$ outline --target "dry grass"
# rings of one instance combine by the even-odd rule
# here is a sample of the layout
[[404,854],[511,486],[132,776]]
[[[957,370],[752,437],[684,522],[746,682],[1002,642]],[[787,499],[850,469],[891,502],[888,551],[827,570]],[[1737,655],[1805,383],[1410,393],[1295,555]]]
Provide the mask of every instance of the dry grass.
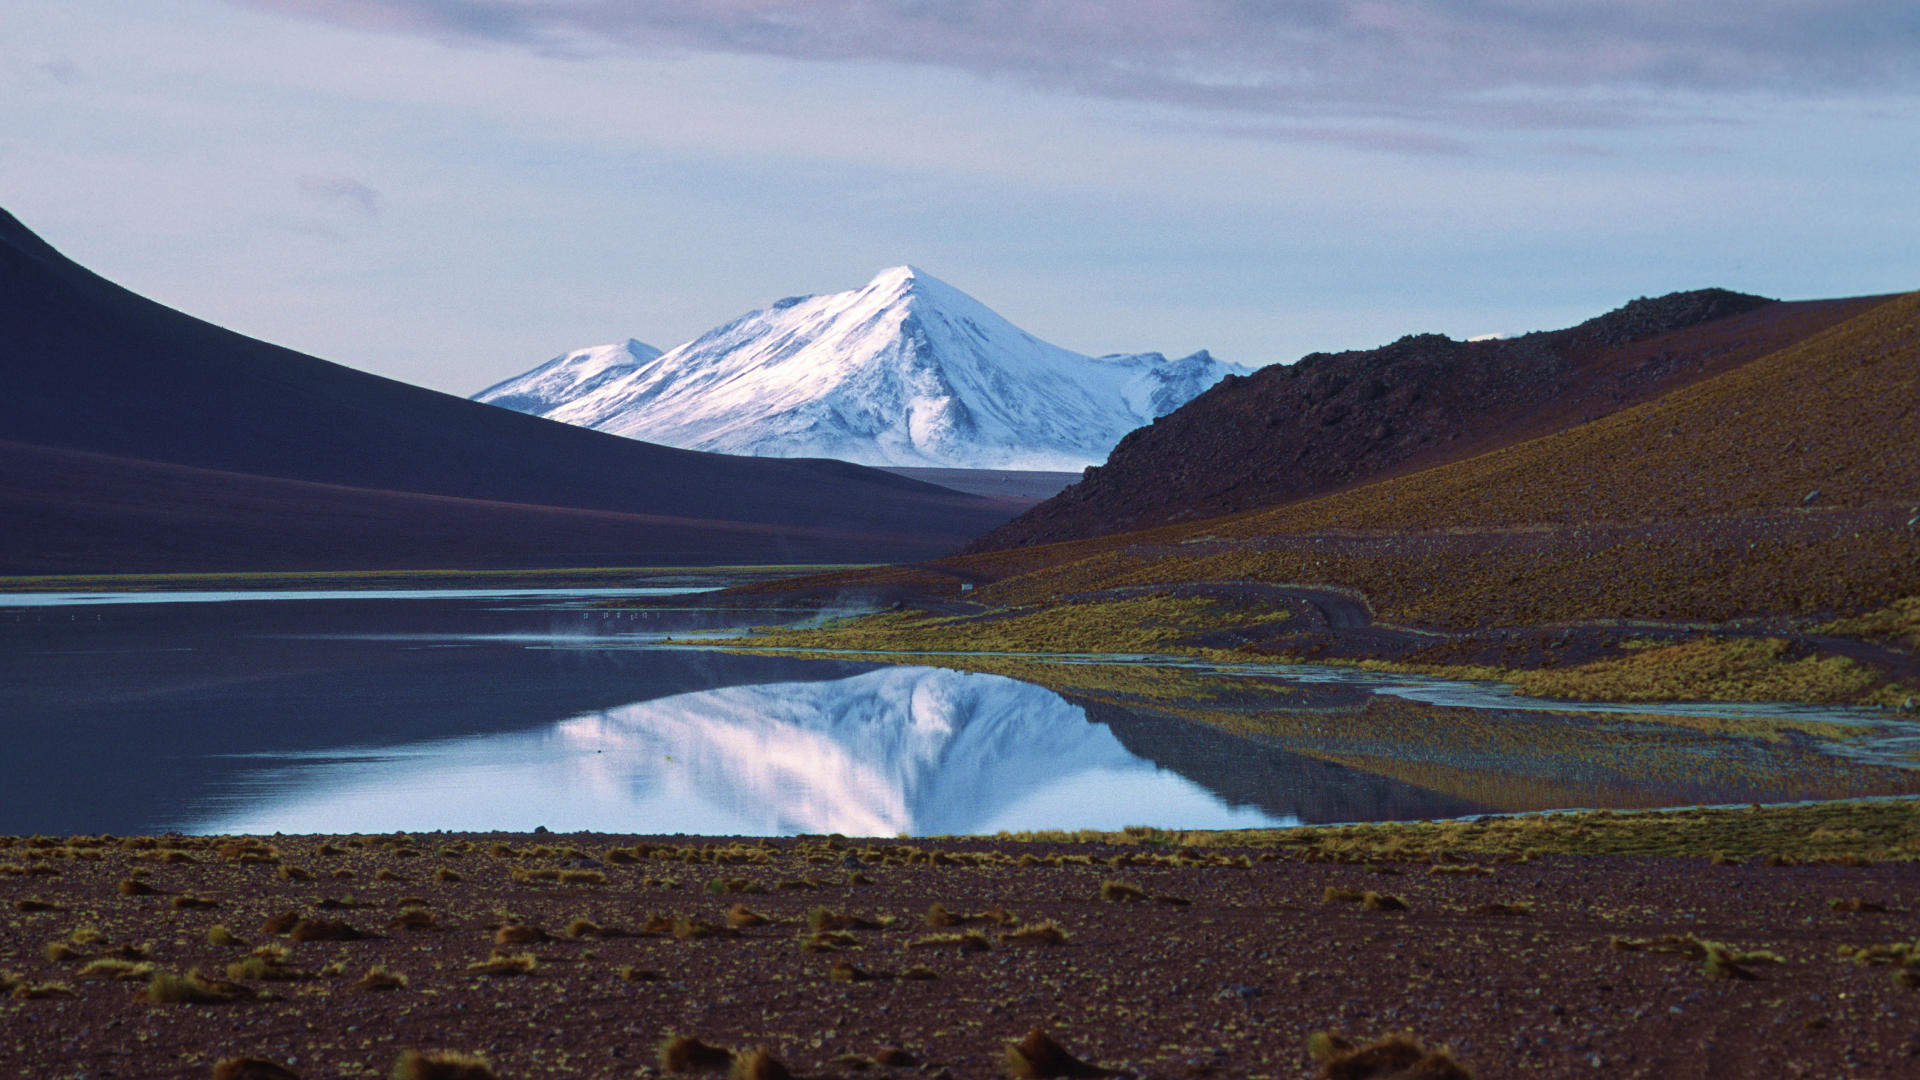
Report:
[[963,952],[977,952],[986,951],[992,947],[984,935],[976,931],[965,931],[952,933],[924,935],[908,943],[906,947],[910,949],[955,948]]
[[1851,637],[1879,642],[1920,652],[1920,596],[1906,596],[1876,610],[1852,617],[1835,620],[1814,628],[1819,633]]
[[730,1068],[734,1057],[732,1050],[706,1043],[692,1036],[679,1035],[667,1038],[660,1045],[657,1055],[660,1069],[668,1073],[719,1071]]
[[530,952],[510,953],[495,951],[488,960],[468,964],[466,970],[473,973],[497,977],[510,977],[528,974],[538,967],[537,957]]
[[195,971],[184,974],[156,973],[136,996],[140,1000],[153,1004],[218,1004],[252,999],[257,996],[251,989],[233,982],[215,979]]
[[1003,1052],[1003,1068],[1008,1077],[1030,1080],[1037,1078],[1096,1078],[1120,1075],[1117,1071],[1102,1068],[1077,1058],[1040,1028],[1035,1027],[1020,1041],[1007,1044]]
[[1324,1080],[1471,1080],[1471,1073],[1454,1060],[1446,1047],[1431,1047],[1410,1033],[1393,1034],[1362,1044],[1337,1032],[1318,1032],[1308,1038],[1308,1053],[1320,1067],[1317,1075]]
[[1043,922],[1023,924],[1001,934],[1001,940],[1006,943],[1023,944],[1057,945],[1065,944],[1072,936],[1051,919]]
[[355,989],[373,991],[386,991],[404,989],[410,982],[405,974],[392,971],[384,967],[376,965],[370,968],[368,972],[350,986]]
[[1719,701],[1789,701],[1831,704],[1865,702],[1896,704],[1895,695],[1905,696],[1873,672],[1844,657],[1789,657],[1789,642],[1778,638],[1702,638],[1680,644],[1644,650],[1619,659],[1599,661],[1573,668],[1548,668],[1517,673],[1511,678],[1519,692],[1533,696],[1600,701],[1714,700]]
[[424,1052],[416,1050],[408,1050],[399,1055],[389,1074],[390,1080],[497,1080],[497,1076],[487,1059],[479,1055],[461,1052],[445,1051]]

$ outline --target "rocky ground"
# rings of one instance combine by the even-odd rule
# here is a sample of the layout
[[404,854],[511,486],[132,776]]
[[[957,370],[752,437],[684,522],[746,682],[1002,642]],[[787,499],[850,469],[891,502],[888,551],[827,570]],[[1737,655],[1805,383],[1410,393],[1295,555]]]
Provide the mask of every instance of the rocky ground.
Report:
[[[1007,1046],[1038,1026],[1083,1060],[1139,1077],[1313,1076],[1308,1038],[1327,1029],[1363,1039],[1398,1030],[1441,1044],[1474,1076],[1910,1076],[1920,1072],[1920,994],[1903,965],[1920,894],[1920,812],[1899,802],[1770,811],[1502,819],[1431,826],[1298,830],[1275,834],[887,841],[816,837],[767,841],[540,835],[23,840],[0,842],[0,976],[13,990],[0,1007],[0,1077],[207,1077],[221,1058],[258,1055],[307,1078],[382,1076],[407,1048],[484,1053],[500,1078],[660,1076],[662,1039],[687,1034],[726,1048],[765,1047],[798,1076],[1003,1076]],[[1899,945],[1859,959],[1843,951]]]

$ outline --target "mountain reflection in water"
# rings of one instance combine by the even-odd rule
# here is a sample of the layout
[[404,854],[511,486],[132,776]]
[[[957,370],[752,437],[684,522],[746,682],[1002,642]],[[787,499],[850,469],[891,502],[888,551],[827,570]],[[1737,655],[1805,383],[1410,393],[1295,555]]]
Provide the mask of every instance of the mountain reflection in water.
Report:
[[439,740],[378,749],[317,753],[243,776],[215,814],[190,826],[198,832],[372,832],[396,830],[587,830],[631,833],[921,835],[1032,829],[1114,828],[1147,823],[1166,828],[1237,828],[1298,824],[1298,819],[1229,803],[1207,789],[1128,750],[1107,725],[1091,723],[1084,710],[1045,688],[998,676],[922,667],[894,667],[838,680],[751,685],[680,694],[577,716],[534,732]]

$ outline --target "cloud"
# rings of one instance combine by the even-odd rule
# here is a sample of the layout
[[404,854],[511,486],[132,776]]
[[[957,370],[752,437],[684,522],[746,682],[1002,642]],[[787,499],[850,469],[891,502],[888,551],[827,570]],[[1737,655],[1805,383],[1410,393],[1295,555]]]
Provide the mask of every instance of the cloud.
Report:
[[252,7],[374,30],[496,42],[570,55],[612,49],[741,53],[807,60],[879,60],[960,70],[1098,97],[1146,101],[1186,108],[1304,118],[1335,114],[1504,125],[1520,113],[1551,129],[1595,126],[1597,113],[1631,123],[1668,114],[1663,95],[1751,91],[1796,96],[1910,91],[1920,84],[1920,7],[1907,0],[1399,0],[811,0],[563,0],[232,0]]
[[298,180],[298,190],[302,200],[335,210],[342,210],[363,218],[379,217],[381,209],[381,197],[378,191],[366,184],[351,177],[335,175],[310,175],[302,175]]
[[70,58],[63,56],[38,65],[40,70],[55,81],[64,85],[73,85],[79,83],[83,77],[78,67]]

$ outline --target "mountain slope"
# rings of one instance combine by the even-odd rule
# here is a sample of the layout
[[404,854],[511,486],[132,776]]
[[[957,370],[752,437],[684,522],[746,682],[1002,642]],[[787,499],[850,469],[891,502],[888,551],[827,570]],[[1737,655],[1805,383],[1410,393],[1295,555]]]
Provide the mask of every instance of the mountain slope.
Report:
[[1374,351],[1311,355],[1295,365],[1265,368],[1244,379],[1226,380],[1176,412],[1124,438],[1105,466],[1091,470],[1081,482],[976,542],[975,550],[990,550],[1094,536],[1276,505],[1438,465],[1603,416],[1800,341],[1871,307],[1885,298],[1779,303],[1721,290],[1703,290],[1638,301],[1572,328],[1502,340],[1459,342],[1437,335],[1412,335]]
[[[950,549],[1011,513],[1007,505],[840,462],[735,458],[649,445],[557,424],[374,376],[244,337],[151,302],[87,272],[0,210],[0,432],[19,448],[80,452],[61,457],[67,491],[98,481],[127,492],[129,471],[149,462],[198,470],[168,511],[177,523],[203,507],[226,528],[232,549],[298,520],[302,497],[281,484],[276,514],[226,514],[248,476],[331,486],[330,511],[346,518],[312,523],[340,545],[307,544],[286,555],[288,569],[324,555],[327,565],[446,565],[408,539],[415,522],[390,496],[425,495],[520,507],[508,532],[497,536],[523,566],[572,549],[549,546],[535,520],[561,520],[548,511],[600,511],[633,519],[595,534],[625,562],[667,557],[646,518],[674,518],[684,525],[669,549],[683,552],[700,521],[712,521],[731,539],[723,548],[728,558],[783,561],[793,556],[795,537],[837,536],[835,543],[808,543],[812,556],[858,560],[925,557]],[[65,570],[224,569],[224,565],[189,550],[158,567],[135,527],[121,532],[129,546],[97,551],[98,562]],[[59,535],[38,526],[33,547],[16,531],[0,540],[0,564],[20,572],[63,559]],[[13,522],[38,522],[63,496],[42,486],[35,495],[11,488],[3,515]],[[115,514],[104,502],[90,516],[97,526]]]
[[662,355],[662,350],[630,338],[626,343],[592,347],[563,354],[525,373],[497,384],[475,395],[474,399],[524,413],[542,414],[553,402],[571,400],[631,374],[648,362]]
[[1090,358],[1047,344],[1020,330],[960,291],[912,267],[897,267],[854,292],[786,299],[726,324],[653,360],[611,369],[604,358],[613,347],[581,350],[475,395],[480,400],[607,432],[689,448],[772,457],[819,456],[889,466],[1075,470],[1102,459],[1122,434],[1179,406],[1235,369],[1201,352],[1173,362],[1155,353]]
[[1046,603],[1060,596],[1100,589],[1199,582],[1315,584],[1359,590],[1379,617],[1451,628],[1530,625],[1588,619],[1726,620],[1747,617],[1819,617],[1870,610],[1914,594],[1920,567],[1920,292],[1881,301],[1826,332],[1597,420],[1448,464],[1281,506],[1132,533],[962,557],[943,564],[969,581],[996,581],[971,596],[985,603]]

